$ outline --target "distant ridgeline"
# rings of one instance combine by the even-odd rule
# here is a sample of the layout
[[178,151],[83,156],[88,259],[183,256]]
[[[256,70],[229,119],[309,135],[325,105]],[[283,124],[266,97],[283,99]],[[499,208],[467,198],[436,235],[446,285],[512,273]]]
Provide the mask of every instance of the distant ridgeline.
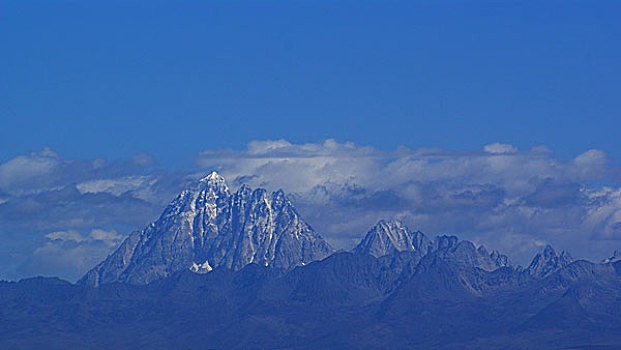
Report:
[[244,185],[233,194],[222,177],[214,172],[181,193],[165,210],[160,217],[141,231],[132,233],[117,250],[75,284],[52,278],[34,278],[13,282],[0,282],[0,349],[138,349],[206,349],[554,349],[584,347],[603,349],[621,349],[621,253],[617,253],[600,263],[574,259],[567,253],[548,246],[525,268],[512,265],[507,256],[452,236],[439,236],[434,241],[394,220],[378,222],[351,252],[335,252],[326,241],[306,224],[282,191],[253,190]]

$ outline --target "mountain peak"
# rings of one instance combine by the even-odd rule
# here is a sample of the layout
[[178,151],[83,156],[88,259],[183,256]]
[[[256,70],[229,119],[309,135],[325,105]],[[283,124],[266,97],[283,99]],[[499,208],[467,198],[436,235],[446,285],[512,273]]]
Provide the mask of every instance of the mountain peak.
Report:
[[201,178],[198,182],[199,188],[210,188],[216,192],[220,192],[229,191],[229,189],[225,179],[215,171],[214,171],[209,174]]
[[215,171],[212,171],[211,173],[205,176],[198,181],[205,182],[213,181],[216,182],[225,182],[225,179],[219,174]]
[[378,257],[404,251],[413,251],[425,254],[430,243],[429,239],[425,235],[420,232],[412,232],[401,222],[395,219],[384,220],[382,219],[368,232],[359,245],[354,248],[354,252],[358,253],[369,254]]
[[387,219],[381,219],[376,223],[376,227],[378,225],[393,225],[403,227],[405,226],[401,221],[394,218],[391,218]]
[[223,177],[213,172],[184,191],[170,204],[158,220],[149,225],[141,232],[137,232],[129,236],[116,251],[103,262],[87,273],[81,282],[93,285],[114,282],[125,282],[135,284],[144,284],[182,270],[190,269],[195,272],[207,272],[216,267],[222,267],[238,270],[251,263],[288,269],[327,257],[334,249],[306,224],[281,190],[270,194],[264,189],[253,190],[247,186],[242,186],[235,194],[231,195]]
[[547,276],[570,264],[574,261],[570,254],[563,250],[559,252],[554,249],[551,245],[546,245],[542,253],[538,253],[533,259],[527,270],[528,270],[531,275],[542,278]]
[[454,247],[458,244],[459,240],[457,236],[451,235],[439,235],[441,236],[437,236],[435,241],[434,242],[434,250],[442,250],[449,249]]
[[543,252],[544,257],[549,258],[557,255],[557,253],[555,249],[549,244],[547,244],[544,249]]
[[216,172],[214,171],[207,175],[200,178],[194,181],[187,186],[183,192],[181,192],[180,196],[184,197],[189,195],[190,197],[198,195],[201,193],[212,193],[217,196],[229,195],[230,191],[225,179]]
[[285,193],[283,189],[278,189],[277,191],[273,192],[273,197],[275,198],[284,199],[286,197]]
[[511,265],[507,256],[499,253],[498,251],[492,251],[490,254],[487,249],[482,245],[478,247],[470,241],[466,240],[459,240],[458,237],[450,235],[437,236],[433,244],[433,249],[430,255],[441,257],[446,260],[454,262],[462,265],[473,266],[489,272],[501,267],[506,267]]

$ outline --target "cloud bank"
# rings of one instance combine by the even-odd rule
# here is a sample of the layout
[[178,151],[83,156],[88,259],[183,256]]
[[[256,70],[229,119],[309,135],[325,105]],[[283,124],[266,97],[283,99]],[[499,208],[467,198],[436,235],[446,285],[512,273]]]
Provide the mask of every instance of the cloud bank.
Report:
[[609,253],[611,245],[621,247],[621,196],[619,168],[614,168],[604,151],[591,149],[566,162],[556,159],[549,147],[539,146],[523,152],[512,145],[495,143],[484,146],[482,150],[457,152],[436,148],[409,149],[404,147],[391,151],[386,151],[328,140],[315,144],[293,144],[284,140],[251,142],[244,151],[220,150],[205,150],[196,157],[196,165],[205,169],[216,168],[236,183],[246,182],[256,186],[275,188],[281,187],[290,193],[307,219],[339,247],[349,249],[379,217],[397,217],[412,227],[432,235],[444,233],[456,234],[507,252],[518,261],[524,263],[531,257],[538,245],[549,243],[571,250],[577,256],[597,258]]
[[492,143],[479,150],[453,151],[437,148],[382,150],[349,142],[325,141],[318,143],[296,144],[283,140],[251,141],[245,150],[205,150],[196,155],[193,169],[175,173],[156,169],[154,158],[143,153],[128,160],[111,162],[102,159],[84,160],[66,159],[49,149],[16,157],[0,165],[0,238],[2,242],[0,278],[16,278],[36,274],[57,275],[73,280],[112,251],[123,236],[143,227],[158,216],[163,208],[188,181],[212,170],[218,170],[234,188],[245,182],[254,187],[285,190],[308,222],[338,248],[350,249],[378,219],[392,217],[403,220],[411,227],[433,236],[444,233],[455,234],[507,253],[518,263],[526,263],[540,246],[548,243],[571,251],[574,256],[599,260],[621,247],[621,172],[602,150],[591,149],[569,160],[558,160],[547,146],[540,146],[521,151],[512,145]]
[[35,249],[31,256],[22,267],[23,269],[45,275],[57,275],[60,270],[65,277],[74,280],[79,279],[86,271],[105,259],[110,252],[118,247],[125,237],[113,230],[109,231],[98,229],[93,229],[85,236],[74,230],[66,231],[57,231],[45,235],[46,241],[43,245]]
[[[94,257],[104,257],[112,250],[109,244],[94,244],[97,240],[88,241],[89,245],[85,247],[86,241],[77,241],[79,249],[66,244],[50,246],[54,232],[70,232],[74,235],[82,234],[88,237],[95,229],[114,230],[125,235],[154,219],[182,184],[176,174],[165,173],[154,169],[152,156],[140,154],[128,160],[111,162],[101,159],[83,160],[63,158],[48,148],[41,151],[15,157],[0,165],[0,279],[14,279],[25,276],[40,275],[59,275],[63,277],[73,279],[90,267]],[[49,254],[52,248],[56,249],[57,255]],[[68,250],[65,255],[60,253],[62,249]],[[83,254],[83,258],[77,258],[78,254]],[[76,257],[73,261],[69,256]]]

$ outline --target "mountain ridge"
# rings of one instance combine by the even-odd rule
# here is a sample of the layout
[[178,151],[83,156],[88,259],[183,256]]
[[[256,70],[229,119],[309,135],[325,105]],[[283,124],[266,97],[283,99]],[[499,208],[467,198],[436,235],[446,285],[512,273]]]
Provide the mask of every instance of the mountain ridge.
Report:
[[[107,258],[84,275],[78,283],[96,286],[107,283],[118,282],[145,284],[185,269],[198,273],[206,273],[221,266],[238,270],[251,263],[256,263],[286,270],[328,257],[335,251],[331,246],[304,221],[282,190],[271,192],[261,188],[253,189],[244,184],[232,193],[224,178],[214,171],[196,181],[186,188],[167,206],[158,219],[146,226],[144,230],[134,232]],[[413,231],[400,221],[393,219],[382,219],[375,224],[352,250],[355,254],[369,254],[377,258],[385,258],[393,268],[413,270],[415,264],[428,254],[442,255],[443,259],[452,259],[462,264],[468,264],[488,271],[513,266],[507,256],[495,250],[490,253],[486,248],[451,235],[441,235],[432,240],[420,231]],[[535,256],[529,266],[523,269],[535,277],[543,278],[574,261],[566,251],[557,252],[549,245]],[[619,259],[618,251],[604,262],[613,262]]]
[[[392,263],[416,261],[415,254],[405,251],[377,258],[369,254],[338,252],[327,258],[285,271],[251,263],[238,271],[221,266],[204,275],[185,269],[143,286],[116,282],[97,287],[69,283],[55,278],[36,278],[13,282],[0,282],[0,348],[72,349],[87,342],[92,349],[118,349],[221,348],[244,349],[278,348],[309,349],[323,348],[392,349],[497,349],[552,348],[602,344],[621,344],[621,306],[617,303],[621,295],[621,262],[599,263],[577,260],[544,277],[537,277],[526,271],[507,266],[487,271],[468,262],[443,254],[428,254],[418,261],[414,269],[394,269]],[[34,332],[44,326],[46,333]]]
[[245,184],[232,194],[224,179],[215,171],[183,190],[169,205],[158,219],[150,224],[143,230],[132,233],[115,252],[85,275],[79,282],[94,285],[118,281],[139,284],[147,283],[184,269],[191,269],[197,272],[207,272],[220,265],[237,270],[252,262],[287,269],[326,257],[333,252],[332,247],[304,221],[282,191],[269,192],[261,188],[253,190]]
[[352,251],[335,252],[303,221],[282,190],[273,192],[242,186],[232,194],[223,178],[212,172],[180,193],[157,220],[129,236],[116,251],[75,284],[56,278],[35,278],[0,283],[0,349],[57,349],[80,348],[89,343],[89,349],[169,349],[173,348],[286,349],[350,348],[361,349],[526,349],[572,348],[581,345],[621,345],[621,262],[618,252],[599,263],[573,259],[568,253],[546,246],[526,268],[511,264],[507,256],[456,236],[441,235],[432,240],[395,220],[379,220]]

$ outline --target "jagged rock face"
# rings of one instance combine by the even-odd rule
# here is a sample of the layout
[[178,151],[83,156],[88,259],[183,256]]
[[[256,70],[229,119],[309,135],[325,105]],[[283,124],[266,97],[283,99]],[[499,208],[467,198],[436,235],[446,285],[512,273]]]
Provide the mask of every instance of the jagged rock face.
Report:
[[563,268],[573,262],[574,260],[567,252],[563,251],[559,252],[555,251],[553,247],[547,245],[542,253],[538,253],[532,261],[527,270],[532,275],[538,277],[545,277]]
[[448,236],[444,235],[437,237],[433,244],[434,249],[431,254],[460,265],[477,267],[487,271],[492,271],[501,267],[506,267],[511,265],[507,256],[495,251],[489,253],[484,246],[475,247],[473,243],[467,240],[461,241],[455,236]]
[[369,254],[378,257],[386,255],[391,255],[399,252],[410,251],[418,252],[422,255],[426,254],[432,242],[421,232],[412,232],[403,224],[396,220],[385,221],[381,220],[372,228],[358,245],[354,249],[354,253],[365,254]]
[[387,221],[381,220],[368,232],[359,245],[354,248],[354,252],[360,254],[369,254],[376,257],[393,256],[400,252],[414,252],[419,258],[430,254],[462,265],[473,266],[489,271],[510,265],[508,257],[495,251],[490,254],[483,246],[476,248],[474,244],[468,241],[461,241],[455,236],[449,236],[445,235],[437,237],[435,241],[431,241],[422,232],[412,232],[401,222],[394,220]]
[[[507,267],[511,265],[511,263],[507,255],[501,254],[499,251],[495,250],[490,254],[490,258],[496,266],[503,267]],[[482,245],[479,249],[484,247]]]
[[246,184],[231,194],[223,178],[214,172],[180,194],[165,210],[158,220],[148,226],[142,231],[131,234],[114,253],[84,276],[81,282],[96,286],[103,283],[118,282],[145,284],[184,269],[190,269],[196,272],[206,272],[221,266],[238,270],[251,263],[287,269],[327,257],[334,249],[305,223],[281,190],[271,193],[263,189],[252,190]]

